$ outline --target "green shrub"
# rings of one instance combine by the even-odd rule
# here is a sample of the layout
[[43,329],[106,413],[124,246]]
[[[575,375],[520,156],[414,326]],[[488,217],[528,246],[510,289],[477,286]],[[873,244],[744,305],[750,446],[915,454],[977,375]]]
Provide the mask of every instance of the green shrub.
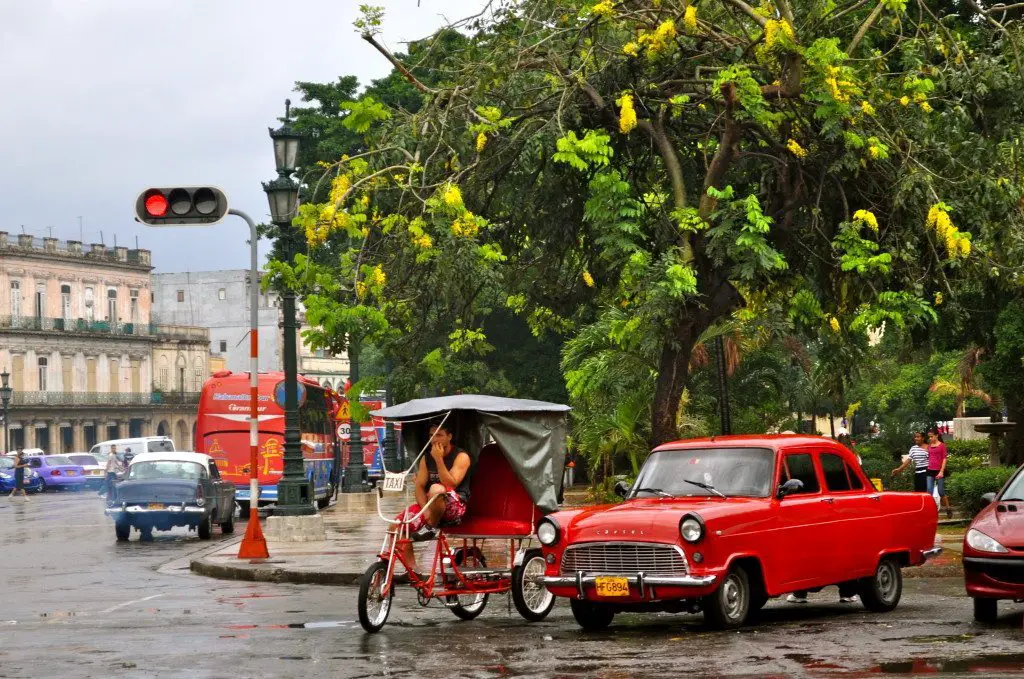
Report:
[[884,490],[909,491],[913,489],[913,469],[909,468],[895,477],[890,474],[899,465],[891,460],[874,457],[866,457],[862,455],[862,467],[869,479],[880,478],[882,482]]
[[987,437],[983,439],[969,440],[946,440],[945,444],[950,457],[967,457],[980,456],[987,459],[989,448],[989,441]]
[[946,485],[946,489],[952,503],[957,506],[968,516],[973,516],[982,508],[983,504],[981,497],[984,493],[999,491],[1016,469],[1010,466],[999,466],[997,467],[985,467],[963,471],[950,478]]

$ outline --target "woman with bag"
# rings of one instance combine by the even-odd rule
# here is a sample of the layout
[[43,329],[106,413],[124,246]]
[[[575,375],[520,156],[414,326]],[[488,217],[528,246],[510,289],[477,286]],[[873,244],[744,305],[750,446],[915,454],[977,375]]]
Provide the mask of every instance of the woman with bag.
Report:
[[937,430],[932,429],[927,432],[929,441],[927,449],[929,458],[928,465],[928,492],[937,496],[941,507],[945,507],[947,518],[952,518],[952,509],[945,490],[944,482],[948,456],[948,452]]

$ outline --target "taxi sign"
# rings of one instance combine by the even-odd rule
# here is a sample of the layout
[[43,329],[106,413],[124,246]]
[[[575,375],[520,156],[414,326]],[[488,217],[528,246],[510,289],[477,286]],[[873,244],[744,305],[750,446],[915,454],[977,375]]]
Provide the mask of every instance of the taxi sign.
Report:
[[403,473],[399,473],[385,472],[383,484],[383,490],[388,491],[399,492],[404,489],[406,475]]

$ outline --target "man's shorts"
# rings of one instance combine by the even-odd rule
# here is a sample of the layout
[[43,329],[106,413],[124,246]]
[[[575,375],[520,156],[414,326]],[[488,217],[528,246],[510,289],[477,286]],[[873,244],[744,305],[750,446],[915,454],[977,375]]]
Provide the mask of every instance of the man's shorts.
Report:
[[[459,524],[467,509],[465,502],[454,490],[449,490],[443,496],[445,503],[445,509],[440,521],[440,525],[455,525]],[[412,518],[421,511],[421,507],[418,503],[414,503],[395,517],[399,520],[404,520],[408,517]],[[426,524],[424,516],[420,515],[410,524],[410,530],[414,532],[423,528]]]

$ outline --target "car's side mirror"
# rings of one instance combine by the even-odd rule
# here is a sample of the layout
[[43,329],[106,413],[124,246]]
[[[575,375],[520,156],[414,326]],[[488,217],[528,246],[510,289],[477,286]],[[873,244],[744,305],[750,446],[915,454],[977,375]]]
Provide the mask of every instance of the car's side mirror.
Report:
[[613,488],[613,492],[620,497],[625,498],[629,495],[630,487],[625,481],[620,480],[615,484]]
[[802,481],[798,479],[790,479],[779,486],[777,493],[777,498],[781,500],[787,495],[799,492],[805,487]]
[[982,495],[981,498],[983,505],[987,505],[995,501],[996,493],[992,492],[987,492]]

